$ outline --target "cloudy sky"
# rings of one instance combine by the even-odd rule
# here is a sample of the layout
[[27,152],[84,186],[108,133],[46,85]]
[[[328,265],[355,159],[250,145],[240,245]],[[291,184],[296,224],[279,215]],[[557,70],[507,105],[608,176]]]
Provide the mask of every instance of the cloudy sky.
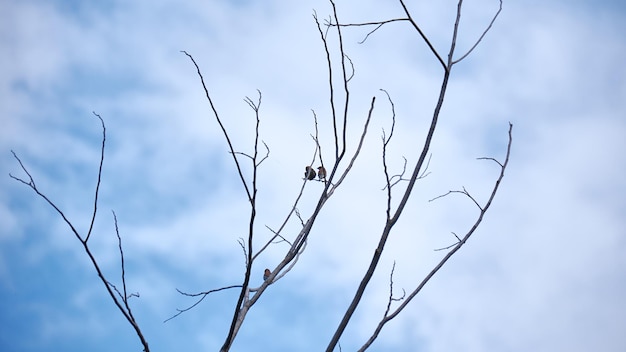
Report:
[[[94,111],[106,122],[107,138],[98,215],[89,244],[110,281],[120,286],[119,259],[111,209],[116,212],[124,245],[128,290],[140,294],[130,303],[153,351],[216,351],[224,341],[238,290],[216,292],[194,309],[164,324],[164,320],[194,302],[175,291],[197,292],[241,283],[245,261],[237,239],[246,236],[249,208],[228,149],[210,109],[192,63],[179,50],[186,50],[196,58],[237,151],[252,153],[255,119],[244,98],[258,99],[257,88],[262,94],[260,134],[271,152],[260,168],[255,247],[262,245],[285,218],[301,186],[303,170],[314,154],[312,109],[317,113],[324,161],[331,162],[333,149],[325,55],[312,14],[326,19],[332,11],[327,1],[154,1],[0,0],[0,351],[140,351],[139,341],[105,292],[81,246],[58,215],[31,190],[8,176],[26,177],[10,151],[18,154],[42,191],[59,206],[82,234],[88,230],[98,167],[102,131]],[[454,67],[426,178],[419,181],[364,297],[340,344],[344,351],[354,351],[367,340],[384,311],[389,293],[389,275],[395,260],[394,295],[413,289],[444,254],[433,250],[454,243],[454,232],[463,235],[477,216],[477,209],[467,198],[452,196],[429,202],[438,195],[464,187],[484,203],[499,167],[476,157],[504,158],[509,121],[515,125],[510,167],[483,225],[400,316],[388,324],[371,351],[624,351],[626,347],[626,184],[626,141],[626,6],[620,1],[505,1],[503,12],[476,52]],[[396,133],[388,151],[389,167],[398,174],[405,156],[410,166],[417,160],[442,78],[442,68],[408,23],[391,23],[360,44],[369,28],[345,28],[343,41],[354,64],[348,132],[348,154],[353,152],[372,97],[377,98],[365,146],[350,175],[323,209],[297,267],[269,288],[249,313],[232,350],[317,351],[325,349],[369,262],[385,220],[384,176],[381,166],[381,134],[391,128],[391,108],[381,88],[392,96],[397,116]],[[443,57],[447,53],[454,20],[454,0],[411,3],[415,18]],[[402,8],[394,1],[336,1],[341,21],[357,23],[402,17]],[[466,1],[457,50],[465,53],[488,23],[499,3],[495,0]],[[276,243],[253,266],[252,286],[260,285],[263,269],[276,267],[286,247]],[[309,215],[323,184],[310,181],[298,207],[304,218]],[[292,239],[301,227],[296,218],[285,227],[285,236]],[[244,171],[249,179],[251,168],[244,156]],[[397,203],[403,183],[394,188]]]

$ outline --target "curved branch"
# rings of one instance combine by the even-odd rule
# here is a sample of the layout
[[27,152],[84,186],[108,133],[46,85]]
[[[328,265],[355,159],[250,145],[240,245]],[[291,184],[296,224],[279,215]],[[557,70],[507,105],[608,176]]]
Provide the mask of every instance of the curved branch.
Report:
[[481,35],[471,48],[463,55],[458,59],[452,62],[452,64],[455,64],[461,61],[469,55],[479,44],[493,25],[502,10],[503,2],[502,0],[499,0],[499,8],[495,14],[487,27],[483,32]]

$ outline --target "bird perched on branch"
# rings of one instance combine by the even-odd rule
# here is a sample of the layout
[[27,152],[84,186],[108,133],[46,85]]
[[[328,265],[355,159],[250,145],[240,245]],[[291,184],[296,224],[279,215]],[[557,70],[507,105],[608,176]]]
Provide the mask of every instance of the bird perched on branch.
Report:
[[269,277],[271,275],[271,271],[270,270],[266,268],[264,271],[263,278],[264,281],[266,281]]
[[319,166],[318,169],[318,178],[321,180],[325,180],[326,178],[326,170],[323,166]]
[[316,176],[316,172],[315,171],[312,167],[308,166],[306,166],[305,169],[305,178],[309,180],[313,180]]

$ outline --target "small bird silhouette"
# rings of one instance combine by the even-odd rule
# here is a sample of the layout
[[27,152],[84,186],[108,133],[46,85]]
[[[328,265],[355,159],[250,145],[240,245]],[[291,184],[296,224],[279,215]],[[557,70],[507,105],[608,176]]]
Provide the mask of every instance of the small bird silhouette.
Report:
[[313,180],[316,176],[316,172],[315,171],[312,167],[308,166],[306,166],[305,169],[305,178],[309,180]]
[[326,176],[326,170],[323,166],[319,166],[318,169],[318,176],[320,180],[325,180]]
[[271,271],[270,270],[266,268],[263,275],[263,280],[266,281],[269,277],[271,275]]

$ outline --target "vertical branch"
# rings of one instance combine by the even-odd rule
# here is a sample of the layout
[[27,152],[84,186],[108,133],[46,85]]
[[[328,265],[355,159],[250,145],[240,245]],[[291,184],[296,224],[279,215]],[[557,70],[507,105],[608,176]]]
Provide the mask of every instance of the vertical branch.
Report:
[[258,165],[257,161],[258,153],[259,131],[260,121],[259,112],[262,96],[260,91],[258,91],[259,97],[256,105],[249,97],[245,100],[254,111],[256,120],[255,131],[254,152],[251,158],[253,166],[252,179],[252,192],[250,196],[250,202],[251,208],[250,213],[248,233],[248,247],[246,253],[246,270],[244,280],[231,322],[229,332],[220,350],[225,351],[229,350],[243,320],[243,316],[242,307],[247,299],[249,288],[249,283],[252,270],[253,260],[253,242],[254,228],[256,213],[257,179]]
[[[120,254],[121,266],[121,270],[122,290],[123,294],[122,299],[124,306],[126,310],[125,315],[135,330],[141,342],[144,347],[144,352],[149,352],[148,344],[143,335],[138,325],[128,302],[130,297],[138,295],[134,294],[128,294],[126,282],[125,277],[125,262],[123,249],[121,237],[119,233],[118,223],[116,215],[114,211],[112,212],[114,219],[115,230],[118,241],[118,246]],[[108,285],[107,286],[110,292],[109,286],[115,287],[107,281]],[[100,272],[98,268],[99,275]]]
[[[341,31],[341,26],[336,26],[338,41],[338,45],[340,53],[341,59],[341,66],[343,82],[343,86],[345,95],[344,102],[343,122],[342,137],[342,148],[340,154],[339,152],[338,161],[341,160],[346,150],[346,135],[348,112],[349,105],[350,93],[348,86],[348,82],[349,80],[346,69],[346,61],[345,63],[346,55],[344,49],[343,43],[343,39]],[[332,5],[333,11],[333,16],[335,20],[335,23],[339,24],[337,11],[336,6],[333,0],[329,0]]]
[[386,94],[391,106],[392,114],[392,124],[389,136],[386,137],[383,129],[383,134],[382,138],[383,144],[382,156],[383,170],[385,175],[387,192],[387,206],[386,210],[387,218],[388,220],[391,216],[392,185],[391,184],[386,158],[387,158],[387,146],[392,139],[395,128],[396,116],[395,111],[395,107],[393,102],[387,91],[380,89]]
[[122,289],[123,294],[122,298],[125,306],[130,316],[134,318],[130,307],[128,301],[129,296],[127,292],[127,289],[125,277],[125,263],[124,254],[123,250],[121,237],[119,233],[118,223],[116,215],[114,211],[112,212],[114,219],[115,230],[118,241],[118,246],[120,254],[121,267],[121,271]]
[[[336,166],[346,152],[346,144],[347,122],[349,106],[350,93],[348,83],[352,75],[348,76],[346,61],[346,55],[344,49],[342,33],[339,25],[334,26],[337,31],[339,52],[341,59],[341,71],[343,83],[343,87],[345,96],[342,117],[341,143],[339,140],[339,136],[337,124],[337,112],[335,104],[334,86],[333,79],[333,67],[330,52],[327,41],[327,32],[323,31],[316,14],[314,12],[314,17],[325,49],[329,78],[330,101],[332,116],[335,141],[335,150]],[[338,17],[336,6],[333,0],[329,0],[333,9],[333,18],[338,25]],[[336,171],[336,167],[331,171],[331,175]],[[333,25],[329,25],[328,29]]]
[[332,60],[331,59],[330,52],[326,38],[327,36],[327,31],[325,32],[323,31],[320,23],[315,12],[313,16],[317,26],[324,48],[326,55],[326,59],[328,72],[329,88],[329,101],[331,109],[331,113],[333,125],[334,138],[335,142],[335,159],[337,160],[339,156],[339,146],[337,129],[336,114],[335,100],[334,95],[333,72]]
[[92,214],[92,218],[90,224],[89,229],[86,236],[85,241],[89,241],[88,240],[92,232],[92,231],[96,216],[99,190],[99,188],[101,181],[101,177],[104,158],[104,153],[105,147],[104,149],[106,138],[106,129],[102,117],[94,112],[92,113],[100,120],[102,127],[102,141],[101,154],[98,174],[97,181],[94,198],[94,209]]
[[448,69],[450,69],[453,64],[453,56],[456,45],[456,41],[458,36],[458,31],[460,22],[462,7],[463,0],[459,0],[457,5],[457,9],[455,23],[453,28],[453,32],[450,49],[448,55]]
[[115,230],[118,241],[118,246],[120,254],[121,275],[123,290],[123,299],[126,307],[130,314],[130,308],[127,302],[128,302],[127,298],[128,298],[126,283],[125,276],[125,263],[123,250],[121,238],[119,231],[117,217],[114,211],[112,209],[112,213],[114,220]]

